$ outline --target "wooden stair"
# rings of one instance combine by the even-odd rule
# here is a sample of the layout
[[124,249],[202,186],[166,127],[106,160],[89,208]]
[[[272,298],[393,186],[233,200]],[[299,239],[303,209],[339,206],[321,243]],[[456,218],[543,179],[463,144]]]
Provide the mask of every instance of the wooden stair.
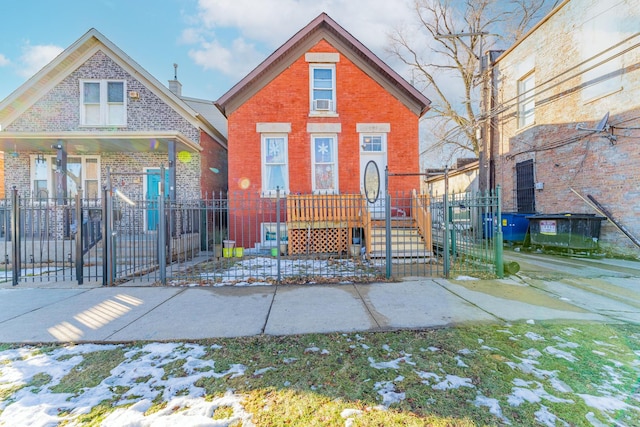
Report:
[[[425,242],[419,231],[415,221],[410,218],[405,219],[393,219],[391,226],[391,250],[392,262],[397,263],[414,262],[425,261],[432,258],[433,254],[432,250],[426,246]],[[371,230],[371,243],[369,257],[373,259],[386,258],[386,230],[384,221],[374,221]]]

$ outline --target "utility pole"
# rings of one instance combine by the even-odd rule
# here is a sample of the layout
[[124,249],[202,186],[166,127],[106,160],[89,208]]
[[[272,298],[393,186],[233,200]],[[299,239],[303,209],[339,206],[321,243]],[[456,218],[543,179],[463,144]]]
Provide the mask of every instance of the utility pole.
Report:
[[[481,98],[479,115],[480,120],[474,118],[473,126],[476,132],[476,138],[478,142],[479,162],[479,190],[482,192],[489,190],[489,171],[488,156],[489,156],[487,144],[489,128],[488,127],[487,107],[488,103],[488,78],[484,61],[483,46],[483,37],[489,35],[494,35],[487,32],[481,31],[476,32],[466,32],[447,34],[438,34],[433,38],[438,39],[457,39],[463,37],[479,37],[479,54],[477,55],[469,48],[470,53],[477,58],[479,63],[479,73],[481,81]],[[478,121],[483,121],[480,126]]]

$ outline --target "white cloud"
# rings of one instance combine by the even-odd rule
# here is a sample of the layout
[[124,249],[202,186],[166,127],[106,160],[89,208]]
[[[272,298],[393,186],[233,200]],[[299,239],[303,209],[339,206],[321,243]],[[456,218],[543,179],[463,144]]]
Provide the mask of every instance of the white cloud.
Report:
[[376,54],[386,61],[385,49],[388,45],[387,35],[395,27],[411,19],[413,13],[408,0],[397,1],[379,0],[370,0],[366,2],[349,0],[262,0],[258,2],[254,0],[199,0],[199,13],[192,26],[184,30],[181,39],[184,43],[198,45],[189,53],[194,61],[207,69],[214,69],[239,79],[322,12],[325,12]]
[[50,62],[59,54],[63,51],[63,48],[53,45],[36,45],[32,46],[27,43],[22,49],[23,53],[19,61],[18,74],[25,78],[29,78]]
[[189,52],[189,56],[193,59],[195,63],[201,66],[206,70],[216,70],[230,76],[237,76],[240,78],[252,70],[265,56],[256,50],[254,45],[249,43],[245,39],[239,38],[232,41],[231,46],[227,47],[220,44],[217,40],[201,42],[200,47]]
[[8,58],[7,58],[2,54],[0,54],[0,67],[7,66],[11,63]]

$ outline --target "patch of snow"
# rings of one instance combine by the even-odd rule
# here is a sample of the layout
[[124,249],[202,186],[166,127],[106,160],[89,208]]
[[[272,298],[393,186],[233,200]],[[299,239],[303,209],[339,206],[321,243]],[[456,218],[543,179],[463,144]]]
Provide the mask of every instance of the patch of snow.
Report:
[[511,425],[511,422],[503,415],[498,399],[486,397],[480,394],[478,394],[473,404],[477,407],[488,407],[490,413],[500,419],[503,423],[507,425]]
[[473,281],[478,280],[480,279],[471,276],[461,275],[460,275],[456,277],[455,280],[462,281]]
[[535,324],[535,321],[532,319],[530,319],[526,321],[526,323],[531,325]]
[[534,348],[530,348],[521,352],[523,354],[531,358],[536,359],[543,355],[542,354],[541,352]]
[[431,387],[435,390],[439,390],[456,389],[462,387],[475,388],[470,378],[465,378],[454,375],[447,374],[445,379]]
[[527,332],[524,336],[533,341],[544,341],[545,339],[545,338],[538,334],[533,332]]
[[515,387],[512,388],[512,392],[507,399],[508,403],[512,406],[520,406],[523,402],[537,403],[544,399],[556,403],[574,403],[573,400],[559,398],[548,393],[540,382],[534,381],[527,381],[517,378],[513,380]]
[[468,365],[459,357],[461,356],[455,356],[455,358],[454,358],[457,362],[457,366],[460,367],[468,367]]
[[558,349],[552,346],[548,346],[543,350],[547,353],[557,358],[561,358],[566,360],[570,362],[574,362],[578,360],[573,354]]
[[368,357],[368,359],[370,366],[376,369],[400,369],[400,363],[405,363],[411,365],[415,365],[415,363],[411,361],[411,354],[406,355],[401,357],[387,362],[375,362],[375,359],[372,357]]
[[276,370],[276,368],[274,367],[268,367],[260,369],[254,371],[253,376],[256,377],[262,376],[265,373],[272,370]]
[[374,387],[377,391],[378,394],[382,396],[382,406],[384,409],[388,409],[390,405],[400,402],[406,398],[406,394],[403,392],[397,392],[394,382],[399,382],[404,380],[404,377],[399,376],[392,381],[384,381],[375,383]]
[[609,396],[596,396],[585,394],[576,394],[581,397],[586,405],[595,409],[605,412],[613,412],[621,410],[625,410],[635,408],[630,405],[615,397]]
[[555,415],[551,413],[547,407],[543,405],[541,405],[540,409],[534,413],[536,422],[545,426],[550,427],[557,427],[558,423],[564,426],[569,426],[569,424],[559,418]]

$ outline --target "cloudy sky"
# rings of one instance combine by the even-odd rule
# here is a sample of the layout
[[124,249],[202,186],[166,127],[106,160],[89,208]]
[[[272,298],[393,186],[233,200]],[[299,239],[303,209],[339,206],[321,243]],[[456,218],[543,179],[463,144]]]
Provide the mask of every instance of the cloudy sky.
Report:
[[[295,33],[323,11],[327,13],[391,66],[397,66],[384,50],[389,44],[387,36],[392,29],[409,21],[411,17],[411,0],[110,0],[66,0],[62,2],[47,0],[23,0],[3,3],[3,22],[0,40],[0,99],[3,99],[91,28],[97,29],[161,82],[165,83],[173,77],[173,64],[178,63],[178,78],[183,83],[183,95],[215,100]],[[398,69],[407,78],[406,72]]]

